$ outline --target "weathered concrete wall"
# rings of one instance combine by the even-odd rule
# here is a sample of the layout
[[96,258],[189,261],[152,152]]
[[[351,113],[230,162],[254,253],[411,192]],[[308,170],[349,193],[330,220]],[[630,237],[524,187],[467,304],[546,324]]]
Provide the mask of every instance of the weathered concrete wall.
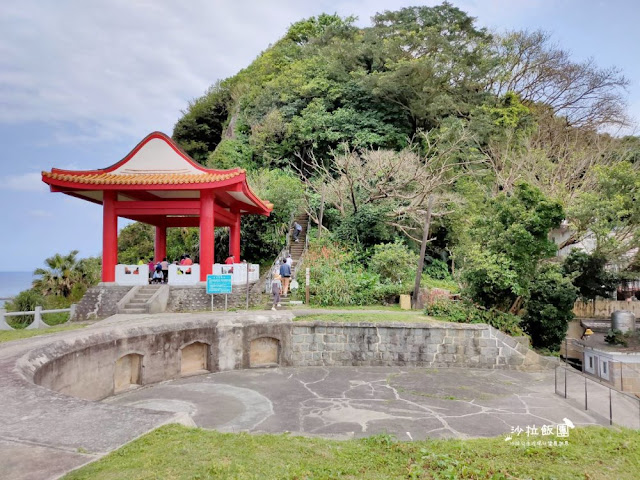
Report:
[[610,382],[617,388],[621,390],[635,394],[640,396],[640,364],[634,364],[618,362],[609,362]]
[[635,314],[636,318],[640,318],[640,301],[631,302],[608,300],[596,300],[596,301],[587,302],[577,301],[574,305],[573,311],[577,318],[611,318],[611,314],[615,311],[624,310],[630,311]]
[[106,318],[117,313],[117,304],[130,290],[132,286],[121,286],[100,284],[100,285],[90,288],[79,303],[77,304],[73,321],[80,321],[101,319]]
[[[207,294],[205,286],[199,285],[192,286],[171,286],[166,311],[171,312],[184,312],[207,311],[211,310],[211,295]],[[228,308],[244,308],[246,304],[246,291],[243,286],[242,288],[234,287],[234,293],[228,295],[227,304]],[[224,310],[225,300],[225,295],[213,295],[213,301],[214,310]],[[249,305],[253,306],[262,302],[262,295],[258,292],[252,292],[250,289],[249,301]]]
[[[98,400],[114,394],[117,361],[123,356],[134,353],[142,356],[142,363],[140,375],[140,384],[148,384],[179,377],[181,373],[181,350],[184,346],[197,342],[210,345],[217,341],[215,324],[209,327],[188,329],[166,332],[155,332],[150,328],[148,334],[134,336],[123,338],[113,338],[109,335],[97,335],[90,337],[88,341],[70,345],[66,344],[53,346],[47,351],[41,353],[39,360],[44,362],[42,366],[36,370],[33,378],[35,383],[56,391],[69,395],[90,400]],[[215,362],[210,358],[207,363],[214,366]]]
[[497,368],[516,368],[529,369],[544,368],[553,362],[529,350],[526,339],[514,339],[487,325],[455,324],[441,325],[398,324],[392,325],[349,323],[341,324],[317,322],[305,323],[300,322],[293,327],[292,365],[311,366],[347,365],[364,366],[407,366]]
[[[71,341],[54,341],[45,348],[32,350],[21,368],[35,383],[64,394],[91,400],[97,400],[112,395],[118,386],[126,389],[128,383],[151,384],[204,370],[215,371],[245,369],[265,364],[287,366],[409,366],[539,369],[549,367],[553,362],[529,350],[526,339],[514,339],[487,325],[453,324],[397,324],[305,322],[293,323],[291,314],[165,314],[136,320],[137,316],[119,316],[84,334],[77,332]],[[117,361],[130,354],[138,355],[139,373],[124,369]]]

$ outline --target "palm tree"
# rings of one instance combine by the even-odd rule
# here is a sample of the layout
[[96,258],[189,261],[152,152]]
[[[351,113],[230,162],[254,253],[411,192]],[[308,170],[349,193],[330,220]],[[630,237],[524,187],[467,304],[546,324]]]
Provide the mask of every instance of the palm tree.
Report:
[[48,268],[39,268],[34,271],[34,275],[41,276],[33,282],[33,288],[45,295],[57,295],[67,297],[70,295],[74,284],[81,279],[82,274],[78,267],[78,262],[76,258],[79,250],[74,250],[66,255],[57,254],[44,260]]

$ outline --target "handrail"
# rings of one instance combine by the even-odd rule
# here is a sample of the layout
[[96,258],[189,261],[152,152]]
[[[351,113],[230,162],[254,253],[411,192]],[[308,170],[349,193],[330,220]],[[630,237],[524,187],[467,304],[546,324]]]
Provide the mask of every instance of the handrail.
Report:
[[42,314],[53,313],[63,313],[68,312],[70,313],[69,318],[65,323],[69,323],[75,314],[76,304],[72,304],[70,308],[43,310],[41,306],[36,306],[34,311],[7,312],[5,309],[0,309],[0,330],[17,330],[12,327],[6,322],[5,317],[29,315],[34,315],[34,320],[26,329],[50,328],[42,319]]
[[292,279],[296,278],[297,274],[301,267],[304,261],[305,254],[307,253],[309,241],[309,233],[308,222],[307,224],[307,230],[305,236],[305,244],[304,249],[292,273]]

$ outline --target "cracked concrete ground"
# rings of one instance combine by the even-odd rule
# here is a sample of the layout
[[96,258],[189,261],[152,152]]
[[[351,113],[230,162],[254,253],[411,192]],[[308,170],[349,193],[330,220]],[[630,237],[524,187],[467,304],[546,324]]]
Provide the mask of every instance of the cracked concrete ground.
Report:
[[567,417],[577,426],[594,425],[607,425],[609,420],[584,410],[554,394],[554,370],[534,373],[506,370],[441,369],[373,367],[308,367],[233,371],[190,377],[138,389],[104,400],[109,404],[138,407],[155,410],[188,413],[198,426],[230,432],[248,431],[269,433],[288,432],[337,438],[351,438],[383,433],[394,434],[399,440],[416,440],[431,437],[450,437],[465,438],[494,436],[511,432],[511,428],[562,424]]

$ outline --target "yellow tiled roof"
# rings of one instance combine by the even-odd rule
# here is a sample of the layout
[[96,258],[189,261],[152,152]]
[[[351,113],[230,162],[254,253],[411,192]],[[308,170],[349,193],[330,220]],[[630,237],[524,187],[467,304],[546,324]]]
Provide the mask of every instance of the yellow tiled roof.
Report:
[[80,174],[58,173],[42,171],[42,175],[50,179],[84,184],[99,185],[169,185],[210,183],[227,180],[242,174],[244,171],[240,169],[232,172],[216,174],[207,173],[199,174],[174,174],[170,173],[130,174],[118,174],[102,173]]

